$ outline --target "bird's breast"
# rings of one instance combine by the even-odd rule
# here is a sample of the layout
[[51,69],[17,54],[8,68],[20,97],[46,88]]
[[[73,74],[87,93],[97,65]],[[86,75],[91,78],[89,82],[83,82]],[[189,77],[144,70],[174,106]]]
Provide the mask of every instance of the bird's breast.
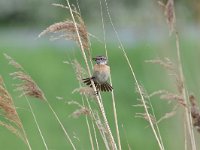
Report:
[[97,65],[94,65],[94,70],[93,75],[95,78],[97,82],[102,83],[106,82],[108,79],[110,75],[110,67],[106,65],[99,64],[95,64]]

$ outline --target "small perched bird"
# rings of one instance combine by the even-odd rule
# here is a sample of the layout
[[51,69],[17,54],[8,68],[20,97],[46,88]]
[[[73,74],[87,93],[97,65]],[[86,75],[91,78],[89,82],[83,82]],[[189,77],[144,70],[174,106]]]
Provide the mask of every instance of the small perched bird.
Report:
[[106,91],[104,92],[108,91],[109,92],[113,90],[112,86],[107,82],[108,79],[110,75],[110,68],[107,64],[107,60],[108,61],[106,57],[104,56],[98,56],[92,59],[97,62],[96,63],[94,66],[93,74],[92,77],[83,79],[83,81],[85,84],[90,86],[91,88],[92,86],[91,81],[92,79],[94,83],[97,90],[97,94],[99,90],[100,91]]

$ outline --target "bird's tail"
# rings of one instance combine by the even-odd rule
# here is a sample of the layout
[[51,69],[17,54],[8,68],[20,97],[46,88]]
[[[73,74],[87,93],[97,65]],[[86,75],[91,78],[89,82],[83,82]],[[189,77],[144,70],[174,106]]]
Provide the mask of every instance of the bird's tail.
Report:
[[102,91],[107,92],[105,91],[109,92],[113,90],[113,88],[110,84],[106,82],[101,84],[93,80],[93,78],[86,78],[82,80],[84,81],[83,82],[87,85],[91,87],[92,87],[91,81],[92,79],[94,83],[96,88],[98,91]]

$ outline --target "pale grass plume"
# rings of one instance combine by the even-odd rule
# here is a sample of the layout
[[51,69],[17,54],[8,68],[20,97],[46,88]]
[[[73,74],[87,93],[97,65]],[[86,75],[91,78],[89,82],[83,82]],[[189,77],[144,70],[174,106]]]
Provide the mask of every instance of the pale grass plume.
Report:
[[9,64],[13,66],[17,69],[23,70],[23,67],[18,63],[11,57],[8,55],[4,53],[4,57],[8,60]]
[[44,94],[43,93],[37,85],[32,79],[29,75],[24,72],[20,71],[16,71],[18,72],[14,72],[10,74],[13,78],[13,79],[17,79],[21,81],[21,83],[19,84],[15,84],[16,88],[17,91],[21,91],[23,93],[19,96],[28,96],[32,97],[42,100],[46,99],[44,98]]
[[17,79],[21,81],[21,83],[17,84],[15,84],[16,88],[17,91],[21,91],[23,93],[19,96],[28,96],[36,98],[43,100],[45,99],[44,96],[43,92],[41,90],[37,85],[33,79],[25,72],[22,66],[18,63],[11,57],[6,54],[4,54],[5,57],[14,68],[18,69],[18,71],[11,73],[9,74],[14,78],[12,79]]
[[186,107],[187,104],[186,103],[184,98],[182,94],[183,85],[183,81],[182,81],[179,73],[178,70],[177,66],[175,66],[173,62],[168,58],[164,58],[164,60],[160,59],[150,60],[146,61],[147,63],[151,63],[160,65],[161,66],[166,70],[168,71],[170,76],[174,79],[176,88],[177,89],[177,93],[173,93],[166,90],[160,90],[156,91],[151,94],[150,93],[150,97],[157,95],[161,96],[160,97],[160,99],[172,100],[176,100],[179,104],[185,107]]
[[1,83],[0,84],[0,115],[4,117],[5,119],[4,121],[0,121],[0,125],[5,127],[10,131],[15,134],[19,137],[24,140],[25,138],[22,131],[22,124],[20,119],[17,113],[16,108],[14,105],[12,97],[10,95],[6,89],[4,85],[3,78],[0,76]]
[[28,96],[36,98],[41,100],[45,100],[44,94],[43,93],[34,81],[25,71],[22,66],[18,63],[11,57],[6,54],[4,54],[5,57],[14,68],[18,70],[19,71],[14,72],[10,74],[13,78],[13,79],[17,79],[22,83],[14,84],[16,87],[16,91],[20,91],[22,94],[21,93],[20,97],[24,96],[25,97],[31,112],[36,125],[38,130],[41,137],[46,150],[48,150],[48,148],[45,140],[40,128],[34,112],[30,102],[29,101],[27,97]]
[[71,115],[70,113],[70,117],[77,118],[78,118],[83,115],[90,115],[90,111],[89,108],[85,107],[87,106],[82,106],[82,105],[75,101],[71,101],[67,103],[69,104],[73,104],[78,106],[78,110],[77,108]]
[[[71,139],[64,126],[60,120],[58,116],[52,107],[50,103],[49,103],[41,89],[40,89],[34,80],[25,72],[23,68],[20,68],[20,70],[16,72],[9,74],[15,79],[17,79],[21,81],[21,83],[20,84],[16,84],[16,90],[18,90],[22,92],[22,95],[20,96],[25,96],[29,105],[30,108],[39,131],[45,145],[46,149],[48,149],[43,137],[43,136],[38,125],[37,121],[35,117],[35,115],[29,102],[29,101],[26,96],[28,96],[33,97],[38,99],[43,100],[45,101],[55,117],[61,127],[63,131],[70,143],[73,149],[76,150],[76,148]],[[6,58],[10,62],[11,60],[17,63],[18,64],[13,58],[9,57],[9,59],[6,57],[9,55],[4,54]],[[15,67],[15,65],[12,65],[17,69],[19,69]]]
[[175,68],[174,63],[168,58],[166,56],[163,60],[159,58],[151,60],[146,60],[145,62],[147,63],[158,64],[162,66],[166,69],[169,70],[174,71]]
[[18,136],[21,139],[27,144],[29,150],[33,149],[31,147],[25,131],[18,114],[12,98],[8,91],[7,90],[3,81],[3,79],[0,75],[0,115],[4,117],[6,121],[0,121],[0,126],[2,126],[6,128],[14,134]]
[[[148,122],[152,122],[153,124],[156,124],[157,123],[156,118],[153,115],[149,114],[149,116],[146,113],[136,113],[136,115],[135,116],[136,118],[142,118],[142,119],[145,119],[146,121],[148,121]],[[149,117],[150,116],[150,117]]]
[[136,91],[141,97],[142,98],[138,99],[140,103],[138,105],[134,105],[137,107],[141,107],[141,105],[144,109],[144,112],[140,113],[136,113],[136,116],[134,117],[142,118],[148,121],[150,126],[157,141],[158,145],[160,149],[160,150],[164,150],[165,149],[164,146],[161,135],[160,130],[158,126],[157,120],[155,115],[154,110],[147,92],[143,86],[138,84],[136,86]]
[[166,16],[166,21],[169,27],[169,34],[172,35],[172,34],[175,30],[175,26],[176,20],[175,15],[174,4],[174,0],[167,0],[166,4],[165,5],[162,1],[158,1],[159,6],[160,5],[164,12],[165,18]]
[[165,113],[157,122],[157,124],[164,120],[168,119],[172,117],[176,114],[176,111],[174,109],[173,111]]
[[[75,59],[76,60],[71,61],[71,64],[75,72],[76,77],[79,82],[82,83],[82,79],[86,76],[87,76],[86,70],[82,67],[80,63]],[[93,99],[96,98],[96,93],[93,88],[87,86],[85,87],[80,86],[82,87],[77,88],[72,91],[72,93],[76,93],[77,92],[82,95],[84,95]]]
[[95,99],[96,99],[96,93],[93,88],[89,87],[79,87],[81,88],[77,88],[72,91],[72,93],[74,93],[78,92],[79,94],[84,95],[90,98]]
[[185,81],[184,77],[183,68],[180,51],[180,44],[178,32],[176,28],[176,20],[174,6],[174,0],[167,0],[166,6],[165,4],[164,6],[162,2],[159,2],[164,9],[164,11],[168,25],[169,25],[169,30],[170,36],[173,32],[175,35],[176,48],[177,56],[177,66],[176,71],[177,69],[176,80],[176,85],[178,92],[178,94],[182,96],[182,98],[184,101],[185,105],[187,105],[187,107],[184,107],[185,121],[184,123],[186,123],[186,131],[185,135],[188,135],[186,136],[185,137],[185,142],[190,141],[191,144],[190,149],[194,150],[198,149],[196,147],[195,139],[192,127],[192,121],[188,107],[189,103],[188,96],[188,92],[186,88]]
[[21,139],[25,142],[25,138],[24,140],[25,137],[24,137],[22,132],[18,129],[12,125],[2,121],[0,121],[0,126],[3,126],[4,127],[12,133],[19,137]]
[[187,107],[185,102],[181,94],[172,93],[166,90],[160,90],[156,91],[150,94],[149,96],[151,97],[155,96],[159,96],[160,99],[170,101],[168,102],[175,101],[182,106]]
[[[40,37],[48,33],[60,33],[60,36],[56,36],[52,38],[54,39],[58,39],[63,38],[67,39],[72,40],[78,43],[79,46],[80,44],[80,40],[79,42],[78,37],[76,33],[76,28],[73,21],[69,20],[65,20],[67,21],[64,21],[56,23],[53,24],[48,27],[39,34],[38,37]],[[76,25],[78,29],[79,34],[82,42],[83,48],[89,52],[89,42],[88,33],[85,25],[83,20],[80,16],[78,12],[75,10],[72,11],[77,13],[75,13],[76,21]],[[65,8],[69,8],[66,6],[64,6],[60,4],[53,5],[58,6]]]
[[86,71],[79,62],[75,59],[72,61],[71,60],[71,64],[75,72],[76,77],[79,82],[82,82],[82,79],[87,75]]

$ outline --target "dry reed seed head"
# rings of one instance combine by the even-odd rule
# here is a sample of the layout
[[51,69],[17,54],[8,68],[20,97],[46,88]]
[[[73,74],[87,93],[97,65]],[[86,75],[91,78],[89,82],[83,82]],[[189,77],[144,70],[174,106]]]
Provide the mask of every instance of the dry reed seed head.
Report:
[[41,90],[33,80],[30,76],[25,73],[21,71],[16,72],[9,74],[15,79],[17,79],[21,81],[23,83],[19,84],[15,84],[16,88],[17,91],[21,91],[23,93],[19,96],[28,96],[36,98],[43,100],[45,99],[43,92]]
[[23,134],[21,133],[22,125],[17,113],[15,106],[14,106],[12,98],[4,86],[3,80],[1,77],[0,92],[0,115],[1,115],[8,121],[0,121],[0,125],[5,127],[13,133],[20,137],[20,138],[25,139],[21,137]]
[[11,125],[4,122],[0,121],[0,126],[2,126],[9,130],[10,132],[16,135],[20,138],[25,142],[25,139],[23,135],[20,130]]
[[170,36],[175,29],[175,17],[174,4],[174,0],[168,0],[166,4],[165,11],[165,13],[164,11],[167,21],[167,22],[169,26]]
[[161,99],[173,100],[173,99],[178,101],[180,105],[186,106],[186,102],[185,104],[184,100],[181,95],[182,95],[183,87],[184,86],[180,76],[177,72],[177,70],[174,64],[169,58],[165,58],[164,60],[158,59],[145,61],[148,63],[158,64],[162,66],[170,72],[170,75],[173,75],[176,81],[176,86],[179,94],[178,95],[176,94],[171,93],[165,90],[163,90],[157,91],[151,94],[150,93],[150,97],[155,96],[153,95],[158,95],[159,93]]
[[139,99],[137,99],[139,102],[140,103],[132,106],[139,107],[144,107],[144,103],[145,103],[147,109],[150,108],[149,103],[148,101],[144,99],[145,100],[143,103],[142,99],[137,98]]
[[142,118],[149,122],[153,122],[151,123],[156,124],[157,123],[156,118],[152,115],[151,114],[147,115],[146,113],[136,113],[135,117],[138,118]]
[[135,89],[136,93],[141,94],[146,98],[148,97],[148,95],[144,87],[145,86],[139,85],[139,88],[136,84],[135,86]]
[[76,74],[77,80],[82,81],[83,77],[88,74],[86,72],[86,71],[76,59],[71,62],[71,63],[74,69]]
[[164,93],[168,93],[168,91],[164,90],[157,90],[159,91],[155,91],[149,95],[150,98],[154,96],[158,96]]
[[70,116],[75,117],[73,118],[78,118],[82,115],[89,115],[90,114],[90,110],[89,109],[85,107],[82,107],[78,109],[73,112]]
[[22,81],[22,83],[21,84],[17,84],[17,90],[21,91],[23,92],[21,96],[25,95],[41,99],[45,99],[44,96],[43,92],[41,91],[37,85],[28,74],[25,73],[23,67],[18,63],[11,57],[6,54],[4,54],[5,58],[9,61],[9,65],[10,64],[16,68],[16,69],[20,69],[22,71],[18,71],[10,74],[14,79],[18,79]]
[[177,89],[180,94],[182,94],[184,86],[183,81],[181,79],[180,75],[176,74],[175,76]]
[[23,67],[18,63],[11,57],[8,55],[4,53],[4,57],[8,60],[9,64],[16,68],[16,69],[20,69],[23,70]]
[[182,96],[178,94],[172,93],[166,90],[158,90],[160,91],[156,91],[149,95],[149,97],[158,96],[161,98],[159,99],[169,100],[170,101],[174,100],[178,102],[178,104],[183,105],[181,106],[187,107],[187,106]]
[[107,131],[104,125],[101,120],[99,115],[97,111],[93,111],[93,118],[95,121],[95,123],[97,127],[100,132],[107,133]]
[[[57,23],[56,23],[50,26],[43,31],[37,36],[40,37],[48,33],[56,33],[60,32],[64,33],[61,37],[63,37],[67,39],[76,41],[79,45],[80,45],[76,31],[75,24],[71,21],[65,21]],[[76,23],[80,37],[81,37],[81,40],[84,48],[88,50],[89,49],[89,45],[88,34],[86,28],[86,27],[83,23],[82,24],[83,20],[80,25],[80,23]],[[59,37],[57,38],[58,40],[59,38]]]
[[82,95],[85,95],[91,98],[96,98],[96,93],[93,88],[89,87],[82,87],[75,89],[72,93],[78,92],[79,93]]
[[90,110],[86,107],[81,105],[81,104],[76,101],[69,101],[68,104],[70,105],[74,104],[72,105],[76,105],[80,108],[76,110],[69,116],[75,117],[73,118],[78,118],[82,115],[89,115],[90,114]]
[[168,119],[172,117],[176,114],[176,111],[172,110],[171,112],[165,113],[165,115],[160,118],[157,122],[158,123],[159,123],[164,120]]
[[162,66],[166,69],[171,71],[175,71],[174,63],[168,58],[164,58],[164,60],[158,59],[151,60],[147,60],[144,62],[149,63],[158,64]]
[[198,132],[200,132],[200,115],[199,106],[197,105],[197,101],[194,95],[190,95],[189,98],[191,104],[191,108],[190,109],[193,122],[193,126],[197,129]]

